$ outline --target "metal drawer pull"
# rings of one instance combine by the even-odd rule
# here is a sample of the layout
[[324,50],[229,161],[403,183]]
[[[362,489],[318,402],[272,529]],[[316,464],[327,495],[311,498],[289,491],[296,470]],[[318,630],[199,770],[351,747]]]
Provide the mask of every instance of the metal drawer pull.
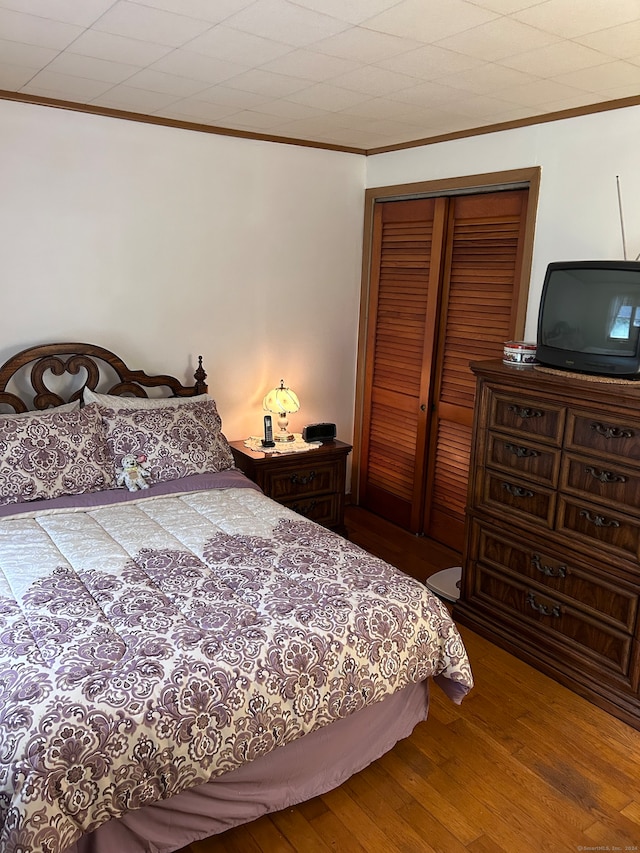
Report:
[[532,564],[536,570],[548,577],[561,578],[566,578],[567,571],[566,566],[561,565],[554,569],[553,567],[541,563],[540,555],[534,554],[531,559]]
[[591,429],[606,439],[617,438],[630,438],[634,437],[634,432],[629,429],[622,429],[615,427],[607,426],[598,422],[591,423]]
[[540,454],[535,450],[522,446],[516,446],[510,443],[505,443],[505,448],[517,456],[521,458],[532,457],[536,457]]
[[545,605],[536,601],[534,594],[530,592],[527,597],[527,603],[537,612],[545,616],[560,617],[561,613],[559,604],[551,608]]
[[507,410],[514,413],[519,417],[524,419],[535,418],[543,417],[543,413],[541,410],[533,409],[526,407],[525,408],[514,405],[509,405]]
[[587,510],[581,510],[579,515],[597,527],[611,527],[616,528],[620,527],[620,523],[614,519],[607,519],[606,517],[599,515],[593,515]]
[[316,471],[311,471],[308,476],[299,476],[296,472],[290,476],[290,482],[293,484],[298,484],[305,485],[311,482],[315,479],[316,475]]
[[529,498],[534,496],[534,492],[530,490],[508,483],[502,482],[502,488],[510,494],[515,497],[527,497]]
[[613,472],[597,469],[592,466],[585,466],[585,471],[594,478],[605,484],[612,483],[623,483],[627,482],[627,476],[614,474]]

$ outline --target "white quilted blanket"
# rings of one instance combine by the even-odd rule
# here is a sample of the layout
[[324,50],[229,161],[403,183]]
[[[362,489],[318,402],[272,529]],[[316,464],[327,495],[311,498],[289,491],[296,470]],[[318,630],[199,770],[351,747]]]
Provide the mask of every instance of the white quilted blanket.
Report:
[[434,675],[457,702],[473,684],[468,659],[457,631],[444,607],[419,583],[340,538],[249,489],[213,490],[142,499],[93,509],[59,510],[0,519],[0,849],[5,853],[36,851],[59,853],[79,837],[109,819],[209,779],[374,702],[412,682]]

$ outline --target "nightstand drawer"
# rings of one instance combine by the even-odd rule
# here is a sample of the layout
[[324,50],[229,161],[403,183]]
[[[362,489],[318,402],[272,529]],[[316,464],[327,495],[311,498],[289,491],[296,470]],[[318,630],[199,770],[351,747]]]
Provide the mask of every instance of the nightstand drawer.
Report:
[[270,469],[265,472],[265,491],[275,500],[285,502],[294,497],[301,497],[326,493],[336,492],[340,484],[341,464],[333,461],[317,462],[310,460],[305,464],[297,464],[295,468],[284,468],[277,470]]
[[335,494],[326,494],[317,496],[281,501],[283,505],[311,520],[328,527],[333,527],[341,524],[342,520],[342,504],[340,498]]

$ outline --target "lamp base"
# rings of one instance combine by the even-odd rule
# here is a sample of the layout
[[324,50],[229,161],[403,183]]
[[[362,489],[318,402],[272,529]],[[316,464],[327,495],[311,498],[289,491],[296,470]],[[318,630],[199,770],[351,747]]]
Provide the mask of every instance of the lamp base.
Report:
[[276,442],[283,442],[294,441],[295,437],[293,434],[284,433],[286,434],[277,434],[273,436],[273,437]]

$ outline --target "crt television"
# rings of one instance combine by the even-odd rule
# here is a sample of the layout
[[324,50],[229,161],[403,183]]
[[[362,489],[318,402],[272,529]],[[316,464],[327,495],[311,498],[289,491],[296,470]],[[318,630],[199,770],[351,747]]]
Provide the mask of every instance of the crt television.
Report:
[[541,364],[572,371],[640,379],[640,261],[573,261],[549,263],[543,285],[538,321],[536,358]]

